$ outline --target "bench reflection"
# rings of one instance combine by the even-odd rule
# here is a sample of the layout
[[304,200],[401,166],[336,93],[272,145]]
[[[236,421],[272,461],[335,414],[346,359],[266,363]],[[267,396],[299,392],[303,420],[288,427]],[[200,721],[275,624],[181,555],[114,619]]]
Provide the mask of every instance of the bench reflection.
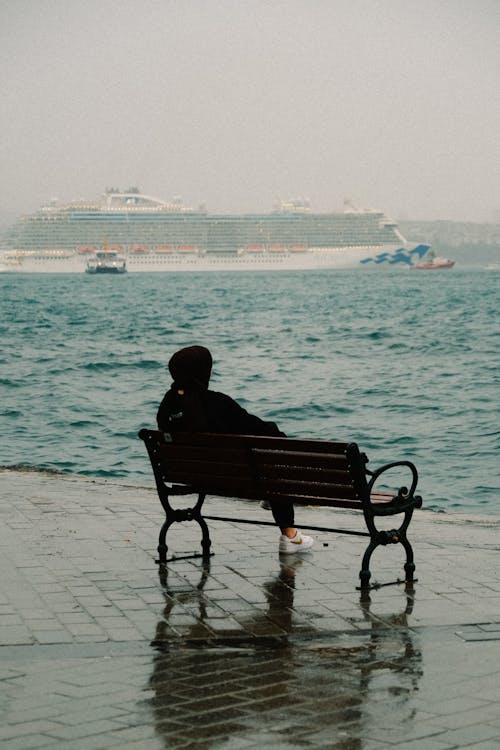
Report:
[[209,560],[197,569],[197,580],[190,584],[169,580],[169,571],[162,566],[160,577],[165,597],[165,607],[152,642],[155,652],[150,685],[154,692],[149,702],[158,736],[166,748],[195,747],[199,750],[214,750],[230,739],[270,746],[291,737],[296,742],[337,743],[350,750],[361,750],[375,728],[384,727],[388,722],[411,722],[416,710],[413,700],[422,672],[422,658],[416,634],[409,628],[407,619],[413,608],[414,592],[411,585],[406,587],[404,607],[399,611],[373,615],[371,597],[365,592],[359,602],[360,620],[366,625],[358,633],[325,633],[311,626],[304,628],[304,619],[294,607],[295,585],[301,574],[300,561],[280,565],[275,576],[262,583],[262,604],[238,615],[241,631],[215,636],[209,626],[213,604],[208,594],[212,584]]

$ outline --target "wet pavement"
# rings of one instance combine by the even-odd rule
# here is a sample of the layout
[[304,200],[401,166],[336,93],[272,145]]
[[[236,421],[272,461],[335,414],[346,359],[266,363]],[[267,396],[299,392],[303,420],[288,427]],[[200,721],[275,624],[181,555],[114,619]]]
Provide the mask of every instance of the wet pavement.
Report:
[[[209,521],[215,554],[206,565],[200,560],[175,560],[163,572],[153,562],[162,512],[155,489],[27,472],[2,472],[0,510],[0,743],[3,750],[40,748],[101,749],[118,747],[151,750],[239,750],[243,748],[373,750],[388,748],[435,750],[466,747],[481,750],[500,748],[500,518],[468,519],[418,511],[408,533],[415,550],[417,583],[383,586],[362,597],[355,586],[366,539],[316,532],[315,551],[300,558],[278,557],[275,528]],[[402,574],[403,551],[399,545],[377,550],[372,560],[373,579],[386,584]],[[311,524],[362,528],[361,516],[320,509],[297,509],[297,519]],[[269,514],[254,504],[210,499],[208,513],[269,519]],[[198,526],[187,523],[169,532],[172,550],[179,554],[200,548]]]

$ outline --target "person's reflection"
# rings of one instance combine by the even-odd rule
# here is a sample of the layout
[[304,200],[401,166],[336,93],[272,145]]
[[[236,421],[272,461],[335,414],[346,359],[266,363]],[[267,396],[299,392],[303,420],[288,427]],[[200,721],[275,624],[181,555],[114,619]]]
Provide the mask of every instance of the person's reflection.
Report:
[[[373,614],[370,596],[364,595],[360,604],[368,629],[340,634],[315,630],[313,621],[306,633],[303,628],[304,618],[298,619],[294,599],[296,577],[306,573],[298,560],[290,564],[282,563],[276,576],[262,584],[266,602],[264,608],[253,607],[248,615],[240,618],[241,638],[202,637],[212,602],[203,589],[210,579],[209,560],[197,573],[196,580],[190,586],[177,579],[169,582],[166,570],[160,572],[166,602],[162,620],[158,623],[153,644],[156,650],[150,684],[154,692],[150,702],[156,729],[166,748],[173,750],[188,745],[199,750],[214,750],[229,741],[271,745],[303,736],[324,745],[329,741],[351,750],[362,750],[374,725],[382,726],[393,709],[398,712],[398,722],[410,721],[414,711],[413,697],[421,674],[421,656],[406,622],[413,603],[413,593],[407,590],[406,609],[385,616]],[[177,610],[191,613],[191,620],[175,620]]]
[[293,629],[293,613],[295,582],[296,572],[302,564],[302,560],[298,558],[291,561],[285,556],[280,556],[280,571],[278,577],[272,579],[264,584],[268,606],[267,615],[271,621],[278,625],[289,634]]
[[297,630],[294,606],[294,598],[296,574],[302,564],[302,560],[298,558],[290,560],[289,556],[284,555],[280,556],[280,568],[278,576],[274,577],[263,584],[263,590],[265,594],[267,606],[266,610],[254,609],[251,614],[241,622],[247,631],[260,639],[262,646],[262,639],[266,636],[284,646],[288,645],[288,636],[292,634]]
[[167,566],[159,569],[165,601],[162,619],[158,622],[152,643],[156,651],[150,683],[155,693],[150,701],[157,732],[163,739],[165,747],[174,750],[192,740],[198,750],[216,747],[221,739],[250,733],[254,722],[259,723],[259,712],[277,710],[283,703],[287,704],[288,680],[293,673],[290,669],[290,654],[286,642],[281,636],[292,627],[292,618],[295,566],[281,565],[278,575],[263,585],[267,606],[263,611],[255,607],[251,618],[241,617],[241,637],[216,635],[206,625],[211,605],[203,589],[210,578],[210,560],[206,560],[197,575],[197,581],[190,585],[175,577],[169,577]]

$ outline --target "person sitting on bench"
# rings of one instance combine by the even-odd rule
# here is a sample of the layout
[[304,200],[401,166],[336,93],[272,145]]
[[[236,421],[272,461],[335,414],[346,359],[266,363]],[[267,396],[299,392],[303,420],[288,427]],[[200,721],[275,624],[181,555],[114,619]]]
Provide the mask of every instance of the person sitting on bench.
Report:
[[[173,383],[162,400],[157,413],[157,422],[159,430],[169,433],[182,432],[200,432],[285,437],[274,422],[267,422],[249,413],[230,397],[224,393],[208,390],[212,367],[212,356],[209,350],[202,346],[189,346],[178,351],[169,359],[168,368],[173,379]],[[314,541],[312,537],[302,534],[294,525],[294,507],[292,501],[275,503],[270,501],[271,510],[275,521],[281,532],[279,543],[279,554],[290,554],[306,551],[312,547]]]

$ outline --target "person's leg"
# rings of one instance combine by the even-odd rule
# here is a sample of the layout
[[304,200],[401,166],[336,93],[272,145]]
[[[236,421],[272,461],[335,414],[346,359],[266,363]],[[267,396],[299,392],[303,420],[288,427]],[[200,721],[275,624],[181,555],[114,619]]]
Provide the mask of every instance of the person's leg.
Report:
[[302,534],[298,529],[294,527],[294,507],[292,502],[278,501],[270,501],[271,510],[275,521],[281,530],[281,534],[279,548],[280,553],[287,554],[292,554],[309,549],[313,544],[313,538]]
[[293,537],[297,531],[294,527],[294,507],[292,501],[270,501],[271,510],[275,521],[277,525],[281,530],[284,535]]

